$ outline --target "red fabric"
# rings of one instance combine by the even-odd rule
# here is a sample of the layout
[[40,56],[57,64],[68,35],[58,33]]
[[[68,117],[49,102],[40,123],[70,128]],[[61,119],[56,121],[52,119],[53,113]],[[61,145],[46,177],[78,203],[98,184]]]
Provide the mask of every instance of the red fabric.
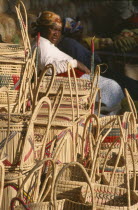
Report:
[[[75,68],[74,71],[75,69],[76,78],[79,78],[84,74],[86,73],[79,70],[80,69]],[[67,77],[68,77],[68,72],[63,72],[65,73],[61,73],[56,76]],[[73,77],[73,73],[71,69],[70,74],[71,72],[70,76]]]

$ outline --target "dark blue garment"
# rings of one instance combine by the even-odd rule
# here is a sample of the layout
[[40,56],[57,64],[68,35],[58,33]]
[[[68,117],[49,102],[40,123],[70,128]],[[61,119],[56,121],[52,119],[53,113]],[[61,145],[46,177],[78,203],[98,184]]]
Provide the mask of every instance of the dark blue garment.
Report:
[[[62,51],[69,55],[75,59],[81,62],[86,66],[87,66],[87,68],[91,69],[91,52],[81,44],[77,41],[74,39],[68,37],[64,37],[58,44],[57,47]],[[94,60],[95,67],[96,65],[101,63],[101,60],[99,56],[95,53]]]

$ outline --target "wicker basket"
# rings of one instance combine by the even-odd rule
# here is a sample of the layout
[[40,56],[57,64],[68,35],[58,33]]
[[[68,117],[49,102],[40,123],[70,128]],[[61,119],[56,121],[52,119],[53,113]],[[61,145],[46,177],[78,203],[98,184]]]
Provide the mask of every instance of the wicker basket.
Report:
[[[129,191],[128,193],[128,190],[123,188],[119,188],[111,186],[104,185],[98,184],[93,184],[94,192],[94,199],[97,210],[99,208],[107,209],[120,210],[129,210],[127,209],[137,210],[138,206],[138,197],[135,192],[136,191]],[[86,191],[88,188],[87,186],[83,186],[81,192],[82,192],[81,197],[82,201],[86,200],[85,199]],[[88,190],[87,192],[86,201],[91,203],[91,194],[89,198],[89,195]]]
[[[6,160],[4,160],[4,162],[6,166],[6,170],[15,171],[24,171],[31,169],[35,162],[34,155],[35,151],[34,132],[34,125],[37,119],[37,117],[43,103],[50,103],[49,99],[47,97],[43,97],[38,103],[33,112],[32,116],[28,115],[23,115],[11,114],[10,117],[10,122],[9,124],[8,118],[8,114],[6,113],[1,114],[0,116],[1,118],[0,125],[1,145],[1,151],[4,146],[4,150],[3,153],[6,153],[8,156]],[[49,129],[49,123],[45,130],[46,131],[42,141],[43,144]],[[51,117],[51,116],[49,113],[49,121],[50,123]],[[51,111],[51,107],[50,105],[50,109]],[[5,144],[6,141],[6,146]]]
[[[52,94],[56,94],[57,91],[60,85],[63,84],[64,86],[65,91],[64,93],[69,95],[70,93],[70,88],[68,78],[62,77],[60,77],[56,76],[56,77],[53,84],[52,89],[50,92]],[[91,82],[88,80],[77,78],[79,79],[75,79],[77,80],[77,85],[79,90],[79,94],[82,95],[89,95],[91,88]],[[50,76],[45,76],[42,82],[41,91],[41,92],[45,92],[45,91],[47,88],[51,80]],[[73,92],[74,95],[75,93],[75,87],[74,80],[72,77],[71,81]]]
[[[49,137],[45,138],[44,136],[46,134],[42,133],[45,132],[46,128],[46,126],[35,125],[35,157],[37,160],[41,159],[42,153],[41,154],[44,143],[45,143],[45,148],[44,157],[51,157],[59,162],[69,162],[73,160],[73,147],[74,149],[73,143],[72,134],[69,128],[62,129],[60,130],[57,126],[56,131],[57,131],[53,138]],[[54,130],[50,128],[48,132],[49,135],[54,132]],[[45,139],[45,142],[43,142],[44,140]],[[51,142],[50,140],[51,138]]]
[[[26,173],[27,172],[20,174],[18,173],[20,172],[18,172],[14,171],[16,172],[11,173],[13,172],[6,173],[4,183],[3,195],[2,200],[1,209],[6,210],[10,208],[10,205],[11,199],[17,195],[17,192],[21,184],[23,179],[27,176],[28,172]],[[25,189],[23,193],[24,193],[24,197],[28,196],[27,195],[26,192],[27,192],[30,185],[30,180],[28,180],[25,185],[24,188]]]
[[[88,79],[73,78],[69,78],[70,77],[70,73],[68,73],[69,77],[67,79],[66,77],[62,77],[56,76],[53,83],[52,87],[50,91],[51,94],[56,94],[56,93],[58,89],[61,84],[64,86],[64,94],[66,95],[70,95],[70,85],[71,83],[72,90],[72,94],[76,94],[76,85],[78,89],[78,94],[79,96],[83,96],[90,95],[93,88],[99,87],[98,86],[98,81],[100,73],[99,66],[97,66],[97,68],[95,72],[95,74],[92,78],[92,81],[86,80]],[[51,80],[50,76],[45,76],[42,81],[41,89],[40,90],[41,92],[45,92],[45,91],[49,85],[49,84]],[[71,66],[69,64],[68,66],[68,70],[69,72],[71,68],[73,70]]]
[[[112,127],[111,131],[109,133],[102,142],[101,147],[101,149],[108,149],[111,144],[115,139],[119,137],[120,132],[119,125],[117,127],[117,122],[116,122],[117,117],[115,114],[114,116],[110,116],[102,117],[99,118],[99,128],[101,132],[102,130],[102,134],[104,137],[104,135],[110,127]],[[93,122],[93,130],[94,136],[97,131],[97,125],[95,122],[95,126]],[[118,142],[116,142],[116,145],[115,143],[114,147],[115,149],[118,145]]]
[[[73,96],[71,83],[70,79],[72,79],[69,77],[68,76],[69,89],[69,93],[68,97],[70,100],[70,102],[69,113],[68,110],[66,107],[64,108],[65,112],[63,112],[65,113],[58,111],[62,109],[63,111],[63,105],[61,108],[61,104],[62,102],[62,106],[64,101],[62,100],[63,96],[63,90],[65,93],[65,89],[63,84],[59,86],[56,92],[56,96],[53,97],[51,96],[52,101],[54,105],[53,111],[55,112],[55,118],[53,122],[51,123],[54,125],[59,125],[59,121],[64,122],[65,122],[65,127],[67,127],[67,124],[72,123],[74,123],[79,117],[79,110],[78,105],[79,107],[78,100],[78,92],[76,84],[76,78],[73,78],[74,79],[75,89],[75,96]],[[49,80],[52,82],[49,84],[48,85],[48,91],[47,88],[45,89],[47,93],[49,93],[52,88],[53,80]],[[41,111],[41,116],[44,116],[43,112],[44,113],[46,114],[46,107],[45,105]],[[41,93],[40,84],[42,87],[42,81],[44,77],[41,77],[41,81],[40,79],[39,83],[38,90],[39,88]],[[68,72],[70,72],[70,67],[68,64]],[[54,111],[54,107],[55,109],[57,111]],[[74,100],[75,102],[75,107],[74,104]],[[74,76],[75,74],[73,70]],[[46,70],[48,69],[47,67]],[[50,90],[49,89],[50,86]],[[62,86],[62,90],[61,88]],[[65,102],[66,104],[66,101]]]
[[[4,160],[4,163],[8,168],[13,166],[14,167],[18,165],[20,161],[21,154],[23,150],[23,147],[26,133],[28,126],[28,121],[23,119],[20,123],[10,122],[10,128],[9,126],[10,132],[10,133],[8,137],[6,148],[4,150],[4,154],[5,152],[8,156],[6,160]],[[1,120],[0,123],[0,133],[1,141],[0,145],[1,149],[2,149],[6,140],[7,136],[7,130],[8,124],[6,120]],[[27,151],[29,152],[29,148],[27,149],[26,147]]]
[[[49,141],[45,141],[46,144],[52,144],[57,143],[56,139],[56,137],[59,141],[61,136],[60,132],[63,134],[62,131],[65,129],[70,129],[71,131],[71,136],[69,132],[68,133],[65,137],[63,136],[61,137],[65,138],[63,139],[58,143],[63,145],[62,150],[62,151],[66,151],[67,149],[67,145],[71,148],[73,143],[73,160],[71,156],[67,158],[63,158],[65,157],[64,152],[60,152],[60,158],[59,156],[60,161],[67,161],[76,160],[75,148],[75,144],[78,133],[80,121],[81,123],[84,118],[85,117],[79,118],[80,117],[75,118],[74,116],[74,112],[71,114],[67,115],[67,113],[61,114],[58,113],[61,101],[62,101],[63,95],[63,91],[64,91],[63,87],[60,87],[55,98],[54,97],[53,102],[51,105],[52,108],[51,113],[51,117],[50,121],[51,127],[49,131],[50,135]],[[41,132],[45,132],[43,130],[46,125],[47,127],[49,112],[49,104],[47,103],[42,106],[42,108],[39,113],[36,123],[36,129],[39,128]],[[44,75],[50,66],[54,73],[54,69],[52,65],[48,65],[43,73],[40,78],[37,89],[35,90],[36,98],[35,96],[34,108],[37,103],[39,96],[39,91],[38,91],[41,84],[41,79]],[[36,143],[37,147],[36,150],[39,156],[41,148],[41,142],[38,140],[37,142],[37,138],[38,136],[38,139],[41,134],[41,133],[37,135],[37,130],[36,133]],[[47,95],[51,86],[50,84],[48,91],[47,89],[45,92],[46,96]],[[54,130],[57,130],[57,135],[56,133],[54,137],[52,133],[52,132],[56,131]],[[51,153],[50,155],[54,153],[49,152]],[[68,139],[67,137],[68,134]],[[65,140],[66,137],[66,142]]]
[[[16,196],[17,190],[26,174],[34,165],[34,160],[32,146],[29,141],[29,139],[25,138],[28,127],[29,121],[30,120],[25,117],[23,117],[20,115],[13,116],[12,114],[10,117],[10,122],[9,127],[8,127],[7,114],[0,115],[5,118],[5,120],[1,120],[0,125],[0,135],[2,140],[0,144],[3,155],[6,153],[8,155],[3,162],[5,166],[5,179],[3,196],[2,203],[2,209],[5,210],[9,208],[11,198],[15,196]],[[10,128],[9,129],[9,133],[7,136],[7,128]],[[16,122],[11,121],[16,118]]]
[[[121,127],[121,121],[120,119],[119,124],[121,129],[120,139],[120,146],[118,150],[112,158],[113,159],[107,160],[108,156],[112,148],[109,149],[106,156],[102,167],[102,171],[101,180],[103,184],[106,184],[112,186],[123,187],[127,189],[128,197],[128,203],[130,206],[130,189],[133,190],[132,193],[133,195],[133,191],[136,192],[137,190],[138,185],[137,184],[137,165],[138,155],[134,158],[133,148],[132,147],[131,143],[129,143],[127,129],[124,129],[124,131]],[[131,114],[132,113],[129,113],[125,115],[129,118]],[[107,173],[107,171],[106,167],[107,165],[110,169]],[[119,170],[122,169],[123,169],[123,171]],[[135,160],[136,158],[136,162]]]
[[[107,155],[103,164],[102,173],[101,179],[103,184],[111,185],[113,186],[129,188],[136,191],[138,190],[138,186],[137,181],[138,183],[137,174],[137,166],[138,154],[134,159],[134,155],[131,147],[129,143],[124,143],[124,145],[121,143],[120,149],[112,159],[112,162],[111,159],[108,161],[107,160]],[[108,166],[111,165],[111,170],[107,172],[106,166],[108,162]],[[117,171],[120,167],[120,170],[122,167],[123,171],[117,172]],[[121,140],[122,142],[122,139]],[[107,154],[108,156],[108,153]],[[124,154],[126,155],[123,155]]]
[[[82,140],[82,144],[81,159],[80,161],[86,166],[84,167],[88,167],[91,169],[91,173],[90,177],[92,180],[95,179],[95,174],[96,170],[98,174],[99,170],[99,167],[101,163],[100,160],[101,159],[103,160],[103,157],[101,158],[100,145],[104,138],[108,135],[112,128],[111,126],[110,129],[109,127],[103,137],[101,134],[101,132],[99,124],[99,118],[94,114],[90,114],[86,119],[83,132]],[[95,129],[95,133],[91,131],[93,131],[93,124],[97,129],[96,131]]]
[[[131,154],[128,153],[125,157],[121,155],[120,156],[120,157],[118,156],[119,154],[116,154],[116,156],[112,158],[112,162],[111,164],[111,159],[109,160],[111,165],[106,165],[107,161],[107,158],[105,158],[105,162],[103,164],[101,174],[101,181],[103,184],[120,187],[128,188],[128,186],[131,190],[135,190],[135,192],[138,188],[137,170],[137,166],[134,159],[133,153],[131,150]],[[131,155],[131,164],[129,161]]]
[[[28,210],[32,209],[30,210],[54,210],[55,208],[53,206],[51,202],[47,202],[35,203],[31,203],[27,205],[21,200],[18,198],[14,198],[12,201],[11,206],[11,210],[24,210],[24,209]],[[68,202],[64,199],[60,200],[58,200],[57,203],[57,209],[59,210],[63,210],[64,208],[65,207],[70,206],[66,203]],[[21,205],[14,208],[13,206],[15,201],[17,201],[15,200],[19,201],[20,204],[21,202],[22,206]]]
[[[76,161],[77,159],[77,153],[80,153],[80,148],[81,142],[79,145],[78,141],[82,141],[81,134],[82,136],[81,132],[84,130],[80,122],[80,125],[77,125],[77,124],[72,127],[68,127],[66,128],[58,126],[51,126],[49,130],[49,136],[46,142],[45,150],[45,154],[47,157],[51,157],[55,160],[62,163],[66,162]],[[36,152],[37,150],[37,155],[41,154],[41,141],[40,139],[43,134],[45,127],[43,126],[37,125],[35,128],[35,137],[36,135],[35,143],[35,147],[37,144]],[[41,135],[40,133],[41,131]]]
[[[3,158],[5,152],[8,156],[4,161],[4,163],[6,167],[6,169],[14,167],[17,167],[20,163],[22,152],[23,148],[24,150],[24,145],[25,135],[27,130],[28,122],[28,118],[24,116],[10,114],[9,93],[7,88],[3,87],[4,88],[0,88],[0,93],[5,93],[7,98],[7,101],[8,113],[4,111],[5,112],[1,112],[0,119],[0,135],[1,139],[0,146],[1,158]],[[26,152],[29,152],[30,147],[28,143],[26,150]]]
[[[0,46],[0,52],[1,56],[0,65],[0,87],[5,86],[10,90],[10,103],[14,105],[13,106],[18,102],[20,85],[23,75],[26,64],[26,62],[30,56],[31,49],[30,47],[29,49],[30,45],[27,46],[25,43],[24,48],[20,46],[15,44],[1,43]],[[20,24],[22,29],[21,32],[22,33],[24,42],[27,42],[24,40],[28,40],[28,44],[29,42],[27,30],[27,25],[23,27],[23,23],[24,24],[22,16],[20,11],[17,7],[17,15],[19,19]],[[1,101],[1,104],[6,104],[5,101],[5,96],[3,93],[0,97]],[[25,24],[27,24],[27,16],[25,8],[22,2],[20,2],[24,10],[26,22]],[[28,50],[30,50],[29,53],[28,53],[27,54]]]
[[[49,129],[47,141],[45,141],[46,145],[45,146],[45,155],[48,157],[55,157],[57,161],[64,163],[65,162],[76,161],[77,159],[77,153],[79,153],[81,152],[82,144],[82,136],[85,119],[83,118],[78,121],[78,123],[74,123],[72,127],[71,123],[69,124],[65,127],[65,123],[64,126],[62,121],[62,123],[58,124],[58,126],[51,125],[50,129]],[[42,141],[46,128],[47,124],[45,124],[35,123],[34,131],[35,139],[35,151],[36,159],[38,159],[40,157],[42,145],[43,145]],[[57,153],[54,152],[58,150],[54,150],[57,149],[58,149],[59,147],[59,152]],[[61,146],[61,147],[58,146],[62,145]],[[70,147],[70,151],[69,149]]]
[[[94,176],[97,171],[98,174],[102,167],[106,171],[113,171],[114,174],[118,170],[121,170],[126,171],[125,167],[125,163],[123,160],[123,165],[119,165],[119,168],[118,165],[119,161],[121,157],[121,153],[123,156],[123,151],[127,151],[126,152],[130,151],[130,155],[133,151],[131,142],[128,141],[128,137],[129,127],[125,127],[123,123],[121,122],[123,122],[127,123],[125,124],[132,123],[133,127],[135,127],[135,123],[133,121],[133,114],[131,113],[125,113],[124,117],[123,117],[124,122],[120,120],[121,117],[117,116],[118,123],[120,131],[120,138],[119,136],[120,144],[118,150],[113,149],[114,143],[114,141],[111,145],[108,150],[104,150],[105,153],[104,160],[102,156],[101,158],[102,152],[103,151],[99,149],[103,141],[106,137],[112,130],[112,124],[110,124],[110,128],[109,126],[109,122],[112,123],[116,122],[116,118],[111,121],[107,122],[100,130],[99,122],[100,122],[98,118],[94,115],[90,115],[87,119],[85,125],[83,139],[83,146],[82,155],[83,159],[87,154],[90,158],[91,162],[91,177],[90,175],[92,182],[95,177],[96,176]],[[93,122],[97,129],[96,132],[91,134],[88,129],[89,138],[90,137],[92,138],[91,139],[87,141],[86,134],[85,136],[87,125],[91,118],[95,118],[92,121],[92,125],[93,127]],[[133,164],[134,166],[132,159],[134,159],[133,157],[129,159],[132,160],[126,163],[129,163],[129,168],[131,168],[131,171],[134,171]],[[114,156],[113,156],[115,153],[116,157],[116,160]],[[103,134],[105,128],[106,132],[105,131],[103,136]],[[106,126],[109,128],[106,130]],[[86,146],[88,147],[86,152]],[[106,164],[107,162],[108,160],[108,165]]]
[[[52,181],[54,177],[53,175],[54,171],[54,164],[49,164],[52,163],[53,163],[51,159],[45,159],[42,161],[38,161],[36,165],[29,171],[26,173],[18,174],[20,173],[14,173],[10,178],[10,174],[7,175],[5,179],[5,184],[3,198],[2,205],[2,209],[4,210],[9,209],[11,199],[19,195],[20,193],[20,195],[24,201],[24,202],[29,203],[34,201],[36,203],[35,201],[42,197],[43,200],[47,195],[51,189]],[[41,188],[42,186],[42,190]],[[44,195],[43,193],[44,191]]]
[[[113,148],[115,149],[120,147],[120,140],[119,138],[121,134],[121,129],[125,130],[123,131],[127,130],[127,140],[131,145],[133,149],[133,151],[136,151],[137,146],[137,142],[135,141],[137,138],[137,127],[136,120],[134,116],[131,112],[127,112],[123,115],[115,116],[117,115],[101,117],[99,118],[99,122],[100,126],[101,134],[102,135],[104,136],[107,131],[110,127],[112,127],[111,131],[109,133],[104,139],[101,144],[101,149],[105,150],[110,148],[110,147],[113,143],[112,150]],[[93,123],[93,133],[97,132],[97,125],[94,125]],[[128,120],[125,118],[128,113],[130,115]],[[120,116],[121,126],[119,124],[118,119]]]
[[[93,193],[92,185],[91,185],[89,177],[84,167],[80,164],[76,162],[72,162],[70,163],[65,165],[59,172],[56,178],[53,190],[53,196],[54,206],[56,206],[56,199],[65,199],[65,198],[69,199],[73,201],[77,201],[78,202],[79,200],[81,187],[87,183],[88,183],[89,186],[91,191],[92,206],[92,210],[94,206]],[[70,170],[74,165],[78,168],[80,168],[80,172],[81,171],[84,178],[83,182],[77,181],[75,180],[73,181],[72,182],[70,174],[71,176]],[[66,174],[66,171],[70,173],[69,176],[64,177],[64,174]]]
[[[38,158],[39,158],[39,154],[41,155],[41,159],[43,158],[45,154],[49,157],[54,157],[53,154],[54,156],[53,150],[55,151],[57,146],[61,144],[62,146],[66,143],[65,138],[66,140],[71,139],[72,141],[72,135],[71,135],[65,131],[67,130],[66,128],[64,132],[63,130],[64,130],[62,125],[58,120],[58,124],[57,125],[61,124],[59,127],[61,128],[55,127],[58,133],[55,133],[53,137],[50,136],[55,129],[51,129],[51,126],[53,126],[53,122],[55,122],[55,118],[58,107],[59,102],[57,102],[57,107],[54,103],[54,105],[51,109],[51,102],[47,97],[48,101],[47,102],[46,100],[44,105],[46,105],[46,101],[47,103],[48,109],[44,110],[48,112],[43,115],[42,113],[42,108],[39,110],[35,124],[35,149],[37,157]],[[62,91],[61,93],[61,98],[62,96]],[[40,100],[41,101],[43,98],[40,99]],[[61,129],[61,133],[59,133],[60,131]],[[42,133],[38,133],[38,131],[40,132]],[[62,126],[62,130],[61,127],[61,125]],[[45,96],[44,98],[46,98]],[[38,103],[40,103],[39,101]],[[41,137],[41,141],[40,139]],[[64,147],[66,147],[65,145]],[[54,124],[55,126],[55,123]]]
[[[70,65],[68,65],[68,69],[69,77],[64,79],[68,79],[68,86],[69,90],[67,95],[65,88],[65,84],[63,84],[63,89],[64,97],[61,92],[59,95],[60,90],[62,86],[58,86],[57,92],[50,94],[55,80],[53,80],[55,73],[55,68],[48,65],[45,70],[42,74],[39,81],[37,89],[35,92],[36,97],[35,99],[35,103],[36,105],[37,101],[42,94],[41,89],[43,82],[44,76],[48,69],[50,67],[53,73],[53,77],[49,76],[50,80],[49,85],[47,82],[47,88],[44,89],[46,95],[48,95],[49,93],[49,97],[54,105],[53,108],[55,104],[58,109],[56,108],[56,113],[55,118],[56,119],[52,120],[52,125],[59,126],[60,123],[60,125],[65,127],[74,126],[74,123],[76,123],[81,120],[79,118],[87,115],[91,113],[91,108],[94,108],[95,100],[97,93],[99,89],[98,88],[94,88],[90,89],[89,94],[85,94],[84,96],[79,96],[79,90],[77,84],[75,74],[73,69],[74,77],[75,78],[70,78],[70,69],[71,69]],[[44,105],[43,108],[40,113],[40,117],[46,119],[47,111],[47,105]],[[58,103],[54,104],[56,100]],[[74,82],[72,84],[71,80],[72,81]]]
[[4,43],[0,43],[0,54],[9,55],[15,54],[17,55],[20,54],[18,55],[23,55],[24,49],[23,47],[18,44]]
[[[9,91],[10,101],[11,104],[15,104],[18,101],[19,95],[20,79],[22,78],[24,69],[25,68],[25,64],[20,64],[22,63],[17,64],[4,62],[2,63],[1,61],[0,66],[0,87],[6,86],[7,87]],[[1,104],[7,104],[7,97],[5,93],[2,93],[0,94]]]
[[[17,63],[13,63],[1,62],[0,65],[0,87],[6,86],[8,88],[9,92],[10,107],[12,112],[20,113],[21,111],[24,112],[26,111],[26,107],[28,99],[30,99],[31,80],[36,71],[35,64],[35,60],[36,52],[35,50],[31,58],[28,59],[26,63],[21,64],[21,63],[15,64]],[[4,93],[0,93],[0,100],[2,105],[6,105],[4,106],[7,107],[7,95],[3,92]]]
[[49,148],[48,150],[46,145],[46,155],[49,154],[53,159],[54,160],[61,163],[68,162],[70,162],[75,159],[74,154],[74,143],[72,137],[71,131],[68,129],[67,129],[62,132],[64,133],[61,133],[55,137],[55,138],[51,145],[50,150]]
[[[34,73],[34,70],[36,75],[35,62],[35,58],[36,52],[32,55],[31,51],[30,42],[28,36],[28,28],[27,15],[26,10],[24,5],[20,0],[20,6],[19,4],[16,8],[17,14],[21,28],[21,32],[23,39],[24,44],[24,48],[18,45],[11,44],[5,43],[0,44],[0,52],[1,56],[0,63],[0,87],[6,86],[9,90],[10,102],[11,106],[11,111],[14,112],[18,113],[22,111],[22,107],[24,112],[25,112],[25,108],[28,100],[31,96],[30,97],[31,80]],[[0,98],[1,104],[5,104],[5,108],[7,106],[6,101],[6,97],[5,93],[1,93],[3,94],[0,94]],[[25,21],[24,21],[21,13],[21,9],[23,9],[23,13],[25,14]],[[21,91],[20,89],[21,86]]]
[[[39,203],[44,202],[44,201],[49,193],[51,194],[51,189],[53,189],[53,185],[56,173],[55,169],[55,165],[52,159],[46,158],[42,160],[37,162],[37,163],[34,167],[28,174],[25,178],[17,193],[17,197],[20,197],[23,201],[27,203],[27,204],[31,202],[35,203]],[[26,184],[28,181],[28,179],[30,183],[28,187],[28,190],[25,189]],[[24,192],[25,192],[27,196],[25,198],[24,196]]]
[[[83,203],[74,202],[70,200],[66,199],[61,199],[63,200],[58,200],[56,203],[56,209],[59,210],[65,210],[69,209],[70,210],[91,210],[92,208],[92,206],[91,205],[81,204]],[[20,203],[22,203],[23,207],[20,206],[13,209],[12,207],[11,210],[25,210],[23,209],[29,210],[31,207],[31,210],[50,210],[55,209],[51,203],[52,202],[47,202],[32,204],[34,203],[26,205],[21,201],[19,200]],[[15,199],[16,201],[16,198]]]
[[[104,172],[104,175],[102,175],[101,180],[102,184],[109,185],[109,182],[111,186],[114,186],[122,188],[127,188],[127,174],[125,173],[119,172],[121,173],[116,172],[114,175],[114,177],[111,183],[110,181],[112,176],[112,172]],[[130,189],[133,190],[134,186],[134,179],[136,178],[136,184],[135,189],[137,192],[138,188],[138,177],[137,173],[135,178],[135,176],[133,172],[131,172],[129,173]]]
[[25,51],[23,47],[17,44],[4,43],[0,43],[0,53],[1,57],[0,58],[0,62],[13,63],[18,65],[19,63],[24,64],[25,62]]
[[[79,109],[79,116],[82,116],[90,114],[92,112],[94,112],[95,106],[95,101],[96,97],[99,92],[99,89],[97,88],[93,88],[93,94],[90,98],[90,95],[80,96],[78,98],[78,102],[76,102],[76,99],[77,98],[64,95],[62,99],[61,103],[58,110],[59,115],[71,115],[72,113],[72,109],[74,109],[74,115],[77,115]],[[53,100],[58,96],[50,95],[49,96],[49,97],[53,103]],[[73,100],[73,104],[72,106],[72,102]]]

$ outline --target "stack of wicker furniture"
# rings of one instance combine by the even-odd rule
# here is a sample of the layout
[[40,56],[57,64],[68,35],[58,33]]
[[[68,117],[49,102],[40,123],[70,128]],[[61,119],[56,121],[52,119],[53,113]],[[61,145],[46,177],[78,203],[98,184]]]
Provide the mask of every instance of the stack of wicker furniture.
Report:
[[[33,108],[37,103],[38,99],[40,99],[43,95],[48,96],[51,102],[52,107],[51,118],[50,138],[50,141],[46,143],[49,144],[60,141],[59,140],[58,136],[65,137],[62,135],[66,134],[67,129],[70,133],[68,131],[68,139],[69,143],[66,147],[72,150],[70,156],[68,150],[68,157],[71,157],[70,161],[74,161],[76,160],[77,149],[78,145],[78,138],[82,136],[83,127],[82,126],[85,121],[86,117],[93,111],[95,103],[95,99],[97,94],[99,90],[97,87],[96,79],[99,75],[96,72],[92,82],[83,79],[77,80],[74,73],[74,78],[70,78],[70,71],[71,67],[68,64],[68,71],[69,75],[68,78],[59,77],[55,76],[55,68],[51,65],[47,65],[45,70],[40,77],[35,93],[34,102]],[[45,104],[40,111],[39,116],[38,124],[43,126],[47,124],[49,113],[47,104]],[[53,73],[52,76],[45,76],[46,72],[50,67]],[[69,161],[61,158],[61,162],[65,162]],[[96,71],[99,72],[99,67]],[[65,149],[63,153],[66,153]],[[71,136],[69,140],[69,135]],[[58,140],[56,142],[56,137]],[[64,158],[66,156],[63,154]],[[75,71],[72,69],[73,72]],[[66,142],[63,143],[66,144]]]
[[[0,65],[0,110],[0,135],[1,139],[0,144],[1,160],[3,160],[5,171],[4,183],[3,194],[2,200],[1,209],[9,209],[10,203],[11,198],[15,196],[18,188],[21,185],[22,181],[28,172],[35,165],[35,161],[33,147],[33,136],[31,136],[33,131],[31,129],[33,124],[31,115],[28,111],[28,103],[31,99],[31,80],[36,71],[35,62],[36,50],[32,55],[28,37],[28,33],[23,20],[20,9],[16,7],[18,16],[20,23],[24,46],[14,45],[16,44],[0,43],[0,52],[1,56]],[[3,174],[2,179],[3,181]]]
[[[100,117],[99,113],[100,109],[100,102],[99,100],[98,114],[95,114],[95,103],[96,97],[100,96],[100,91],[98,87],[98,81],[100,73],[100,66],[97,66],[95,72],[90,81],[76,78],[74,70],[68,63],[68,78],[56,77],[56,70],[54,66],[50,64],[46,66],[39,78],[37,79],[36,62],[37,48],[32,55],[28,35],[26,9],[21,1],[19,5],[16,9],[21,28],[24,46],[23,47],[5,43],[0,45],[0,54],[4,55],[0,62],[0,111],[0,172],[1,179],[0,192],[0,200],[1,210],[19,210],[23,209],[40,210],[79,209],[84,210],[95,209],[99,210],[108,209],[122,210],[129,209],[138,209],[138,187],[137,164],[138,160],[137,125],[137,114],[133,102],[126,89],[126,94],[130,108],[130,112],[127,112],[122,115]],[[50,68],[53,76],[46,76]],[[25,22],[21,13],[23,7],[25,17]],[[74,77],[69,77],[72,70]]]

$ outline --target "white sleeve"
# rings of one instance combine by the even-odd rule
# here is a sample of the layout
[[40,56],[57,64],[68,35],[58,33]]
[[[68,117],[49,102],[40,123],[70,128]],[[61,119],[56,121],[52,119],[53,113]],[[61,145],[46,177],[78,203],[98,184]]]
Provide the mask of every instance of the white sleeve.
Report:
[[70,63],[74,69],[75,68],[77,67],[77,60],[73,59],[72,57],[61,51],[47,40],[42,40],[44,41],[40,43],[39,52],[39,61],[41,70],[48,64],[53,64],[55,66],[57,74],[66,72],[67,70],[67,64]]
[[75,59],[69,60],[60,60],[60,61],[55,59],[53,60],[52,61],[50,57],[48,60],[49,65],[51,63],[55,66],[57,74],[63,73],[67,71],[67,67],[69,62],[73,68],[76,68],[77,66],[77,61]]

